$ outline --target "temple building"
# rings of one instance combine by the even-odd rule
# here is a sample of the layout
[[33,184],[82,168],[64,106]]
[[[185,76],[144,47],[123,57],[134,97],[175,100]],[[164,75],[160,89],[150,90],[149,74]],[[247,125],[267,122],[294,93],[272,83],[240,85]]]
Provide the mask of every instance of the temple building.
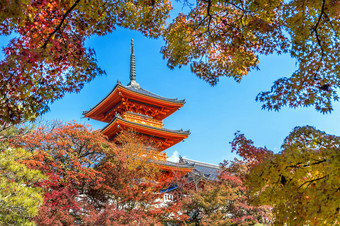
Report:
[[85,117],[107,123],[107,125],[102,129],[102,133],[110,139],[114,139],[122,130],[131,129],[140,135],[152,140],[158,147],[158,153],[156,157],[159,166],[169,178],[175,175],[183,176],[194,170],[193,167],[184,163],[175,163],[167,161],[165,150],[189,137],[190,131],[174,130],[164,128],[163,120],[185,105],[185,100],[171,99],[154,94],[144,89],[137,83],[136,78],[135,60],[133,40],[132,39],[131,46],[130,71],[130,83],[125,86],[118,81],[116,85],[109,94],[90,110],[83,113]]

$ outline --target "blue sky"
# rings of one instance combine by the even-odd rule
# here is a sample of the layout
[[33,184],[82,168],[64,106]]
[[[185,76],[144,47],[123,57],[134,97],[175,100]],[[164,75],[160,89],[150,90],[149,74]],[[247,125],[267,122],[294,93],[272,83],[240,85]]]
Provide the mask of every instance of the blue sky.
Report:
[[[113,89],[119,79],[125,86],[129,81],[130,39],[134,38],[135,46],[137,82],[146,90],[165,97],[172,98],[186,99],[185,106],[164,120],[165,127],[171,129],[190,129],[191,133],[188,139],[167,150],[169,157],[176,151],[181,155],[194,160],[217,164],[225,159],[232,160],[236,155],[231,152],[231,147],[229,143],[233,139],[235,131],[239,130],[254,141],[257,146],[266,146],[275,152],[279,151],[283,140],[295,126],[310,125],[331,134],[340,135],[340,102],[334,103],[334,112],[325,115],[316,112],[314,108],[304,108],[294,109],[284,108],[278,112],[261,110],[261,103],[255,101],[256,95],[261,91],[268,91],[276,79],[285,76],[290,76],[295,69],[295,62],[288,55],[260,57],[260,71],[253,71],[239,83],[229,78],[222,78],[214,88],[191,73],[189,67],[185,66],[180,69],[169,70],[159,50],[164,43],[161,39],[150,39],[143,37],[140,33],[124,29],[119,29],[106,36],[89,38],[86,43],[87,46],[95,49],[99,65],[107,72],[107,76],[98,77],[88,84],[78,93],[67,94],[64,98],[50,105],[50,111],[42,116],[45,120],[57,119],[64,121],[74,120],[92,125],[93,129],[100,129],[106,124],[82,118],[82,112],[93,107]],[[0,37],[0,46],[7,45],[8,37]]]
[[162,40],[149,39],[136,32],[124,29],[120,29],[104,37],[93,37],[87,41],[87,46],[95,49],[99,65],[107,72],[107,76],[98,77],[86,85],[80,93],[68,94],[63,98],[50,106],[50,111],[42,117],[47,120],[56,119],[64,121],[74,120],[90,124],[96,129],[101,129],[105,124],[95,121],[82,118],[82,111],[90,109],[109,93],[115,85],[117,80],[126,85],[129,81],[130,38],[135,38],[135,47],[137,82],[145,89],[159,95],[170,98],[186,99],[186,103],[183,108],[164,120],[165,127],[172,129],[190,129],[191,133],[188,139],[167,150],[169,157],[177,150],[180,155],[200,161],[217,164],[225,159],[232,160],[236,155],[231,153],[230,141],[232,141],[235,132],[239,130],[249,138],[253,139],[256,145],[265,146],[276,152],[280,150],[283,140],[295,126],[311,125],[332,134],[340,134],[339,114],[340,104],[335,102],[335,109],[332,114],[323,115],[310,108],[291,109],[285,108],[278,112],[261,110],[261,104],[255,101],[256,95],[261,91],[268,90],[275,79],[284,76],[288,76],[295,70],[295,62],[288,55],[278,56],[274,55],[260,58],[260,71],[252,71],[240,84],[229,78],[222,78],[216,87],[212,87],[191,73],[189,67],[184,67],[180,69],[170,70],[167,66],[160,53],[160,48],[164,44]]

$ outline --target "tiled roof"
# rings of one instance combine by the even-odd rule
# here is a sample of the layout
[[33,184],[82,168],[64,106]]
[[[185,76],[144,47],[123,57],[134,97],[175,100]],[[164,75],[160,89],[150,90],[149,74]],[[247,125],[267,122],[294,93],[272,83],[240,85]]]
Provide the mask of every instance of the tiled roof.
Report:
[[189,164],[177,163],[169,161],[158,161],[155,163],[162,165],[175,167],[182,168],[192,168],[194,167],[187,165]]
[[168,98],[162,97],[137,86],[129,85],[125,86],[119,81],[118,80],[116,86],[112,89],[110,93],[108,93],[106,97],[99,102],[93,107],[89,110],[87,111],[83,111],[83,115],[87,114],[87,113],[92,111],[94,109],[101,103],[111,95],[119,86],[131,91],[137,93],[148,96],[154,98],[162,100],[169,102],[183,104],[185,103],[185,99],[181,100]]
[[138,123],[132,122],[128,120],[123,119],[119,114],[116,114],[116,115],[111,122],[106,125],[102,130],[102,131],[106,129],[108,127],[117,119],[119,119],[126,122],[131,123],[136,125],[141,126],[152,129],[161,130],[159,131],[164,131],[172,133],[181,134],[190,135],[190,130],[185,131],[181,129],[179,130],[174,130],[163,128],[154,127]]
[[219,174],[219,166],[217,165],[210,164],[193,160],[187,159],[181,157],[180,159],[180,163],[185,164],[194,168],[194,173],[200,174],[201,175],[210,180],[215,180],[219,179],[217,177]]
[[181,100],[168,98],[162,97],[137,86],[134,86],[130,85],[126,86],[122,85],[118,80],[117,84],[125,88],[134,92],[140,93],[140,94],[144,95],[158,99],[164,100],[169,102],[180,103],[184,104],[185,102],[185,100]]

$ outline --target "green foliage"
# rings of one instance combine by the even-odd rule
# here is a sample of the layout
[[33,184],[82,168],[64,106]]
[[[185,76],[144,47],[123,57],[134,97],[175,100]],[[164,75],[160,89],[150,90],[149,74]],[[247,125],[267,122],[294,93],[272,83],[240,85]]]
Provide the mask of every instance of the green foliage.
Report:
[[40,188],[33,185],[45,178],[41,172],[37,170],[27,168],[21,161],[28,159],[31,155],[30,153],[21,148],[11,149],[13,148],[9,148],[0,154],[0,223],[8,225],[33,225],[30,221],[33,217],[37,215],[39,208],[43,201],[42,194],[43,190]]

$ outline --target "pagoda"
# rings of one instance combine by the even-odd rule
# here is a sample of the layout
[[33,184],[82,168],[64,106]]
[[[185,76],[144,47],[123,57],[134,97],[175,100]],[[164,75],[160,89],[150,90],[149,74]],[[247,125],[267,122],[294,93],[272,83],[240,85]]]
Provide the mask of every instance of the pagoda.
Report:
[[167,159],[166,153],[163,151],[189,137],[190,131],[174,130],[164,128],[163,120],[172,114],[184,105],[185,100],[171,99],[162,97],[152,93],[140,87],[136,80],[135,58],[134,51],[133,38],[131,44],[130,71],[130,83],[126,86],[122,85],[119,81],[110,93],[95,106],[91,109],[83,113],[84,117],[107,123],[107,125],[102,129],[102,133],[112,140],[123,130],[131,129],[140,135],[149,139],[154,143],[158,144],[159,148],[158,150],[159,154],[155,156],[158,161],[159,167],[170,176],[176,173],[182,176],[192,171],[192,167],[184,164],[173,163],[165,160]]

